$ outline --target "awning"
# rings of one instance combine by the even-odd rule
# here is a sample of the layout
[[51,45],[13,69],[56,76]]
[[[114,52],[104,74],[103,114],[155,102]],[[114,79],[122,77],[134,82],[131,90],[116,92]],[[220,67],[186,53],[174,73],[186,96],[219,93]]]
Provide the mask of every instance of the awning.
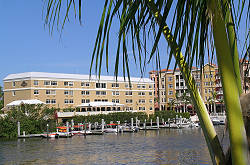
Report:
[[10,103],[6,105],[9,106],[18,106],[22,104],[27,104],[34,105],[41,104],[45,104],[45,103],[39,100],[33,99],[35,100],[17,100]]
[[78,107],[111,107],[120,106],[124,106],[124,104],[115,103],[111,102],[92,102],[88,103],[84,103],[77,106]]

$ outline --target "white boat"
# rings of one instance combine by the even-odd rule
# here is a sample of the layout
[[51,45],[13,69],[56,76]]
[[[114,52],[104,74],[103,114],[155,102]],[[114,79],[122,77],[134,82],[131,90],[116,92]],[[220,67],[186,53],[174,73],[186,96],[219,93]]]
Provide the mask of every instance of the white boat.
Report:
[[45,134],[40,135],[45,138],[55,138],[56,136],[56,132],[51,132],[53,133]]
[[216,117],[212,117],[214,118],[211,118],[213,125],[220,125],[221,123],[221,121]]
[[57,131],[55,137],[58,138],[65,138],[72,137],[73,136],[72,132],[67,132],[67,127],[63,126],[61,127],[57,127]]

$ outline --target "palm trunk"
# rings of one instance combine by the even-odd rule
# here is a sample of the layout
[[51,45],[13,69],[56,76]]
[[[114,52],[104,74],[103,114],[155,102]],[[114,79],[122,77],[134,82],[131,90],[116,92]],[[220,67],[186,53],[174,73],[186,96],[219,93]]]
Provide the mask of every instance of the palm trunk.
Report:
[[241,109],[239,98],[239,90],[237,84],[232,57],[231,55],[229,43],[228,42],[226,30],[224,21],[222,17],[221,7],[219,3],[215,0],[211,0],[209,6],[210,11],[213,15],[212,16],[212,22],[213,34],[216,51],[217,56],[217,60],[221,76],[225,103],[227,110],[227,118],[229,131],[231,151],[232,157],[232,164],[239,165],[248,164],[248,148],[246,136]]
[[[164,24],[163,34],[170,47],[174,50],[174,56],[184,78],[191,95],[191,97],[195,106],[200,122],[210,153],[211,158],[214,164],[224,164],[225,162],[225,157],[217,135],[208,113],[205,105],[196,86],[195,81],[192,76],[190,70],[187,65],[181,52],[177,44],[173,39],[173,35],[172,35],[170,30],[166,24]],[[162,19],[162,17],[160,13],[155,5],[153,1],[148,1],[147,5],[157,21],[157,22],[160,26]]]

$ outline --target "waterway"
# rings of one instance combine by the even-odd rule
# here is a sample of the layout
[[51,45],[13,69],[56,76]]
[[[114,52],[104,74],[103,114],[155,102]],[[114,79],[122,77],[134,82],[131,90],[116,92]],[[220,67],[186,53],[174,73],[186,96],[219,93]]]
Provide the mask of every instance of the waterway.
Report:
[[[196,128],[194,129],[165,129],[149,131],[141,131],[137,133],[111,134],[87,136],[85,139],[84,136],[75,136],[67,139],[43,139],[39,138],[23,139],[15,139],[11,140],[7,139],[0,139],[0,164],[76,164],[107,165],[112,164],[123,165],[127,164],[136,165],[158,165],[162,164],[173,165],[180,164],[178,165],[212,164],[203,134],[200,128]],[[219,137],[221,140],[224,128],[223,126],[217,126],[216,129],[219,133]],[[229,140],[225,137],[223,141],[225,149]]]

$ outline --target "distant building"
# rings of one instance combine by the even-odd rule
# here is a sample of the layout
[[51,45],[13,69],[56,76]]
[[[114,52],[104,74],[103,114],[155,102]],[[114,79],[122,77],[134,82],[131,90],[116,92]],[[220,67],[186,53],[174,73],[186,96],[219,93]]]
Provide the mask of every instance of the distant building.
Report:
[[[130,85],[127,78],[125,82],[123,77],[117,77],[117,79],[112,76],[101,76],[100,79],[95,76],[88,77],[90,75],[70,74],[53,73],[33,72],[26,72],[28,73],[9,74],[4,80],[4,103],[5,109],[9,103],[18,100],[39,100],[45,103],[49,107],[59,108],[62,109],[79,107],[79,112],[86,112],[95,114],[107,112],[118,111],[145,112],[148,114],[154,114],[154,82],[147,78],[138,78],[130,77],[131,83]],[[89,107],[93,105],[95,107]]]
[[[179,112],[189,112],[194,113],[194,108],[190,99],[190,95],[186,85],[183,77],[178,67],[175,71],[169,70],[164,69],[160,71],[153,71],[149,72],[151,80],[155,82],[154,90],[155,96],[155,110],[167,110],[174,109]],[[215,93],[217,89],[216,82],[216,75],[218,75],[218,67],[213,64],[206,64],[202,69],[202,77],[200,73],[201,69],[194,67],[192,67],[192,73],[194,80],[195,78],[196,85],[202,97],[210,112],[214,112],[214,107],[211,105],[214,100],[218,107],[220,103],[217,93]],[[216,95],[215,97],[214,99],[214,95]]]

